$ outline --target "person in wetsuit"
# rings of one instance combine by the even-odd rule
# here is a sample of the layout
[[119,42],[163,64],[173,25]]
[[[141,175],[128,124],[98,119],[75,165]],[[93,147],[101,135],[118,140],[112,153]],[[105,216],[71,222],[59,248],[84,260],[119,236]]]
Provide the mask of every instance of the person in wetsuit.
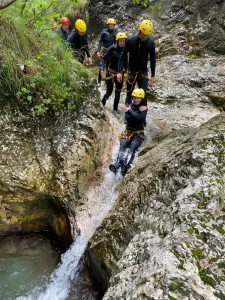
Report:
[[[119,60],[117,79],[119,82],[122,81],[122,75],[121,71],[124,65],[124,61],[129,54],[129,62],[127,72],[128,77],[127,82],[127,91],[126,104],[130,104],[132,99],[132,91],[134,90],[136,82],[137,82],[139,88],[141,88],[146,92],[148,84],[153,84],[154,82],[156,63],[155,46],[154,41],[150,38],[153,28],[153,23],[149,20],[143,20],[140,25],[140,29],[138,34],[133,36],[128,39]],[[151,76],[148,80],[148,57],[150,54],[150,62]],[[145,95],[144,103],[147,105],[147,100]]]
[[[114,18],[109,18],[106,23],[108,27],[102,30],[99,41],[97,51],[97,56],[99,59],[103,59],[102,58],[110,46],[114,45],[116,42],[116,33],[114,29],[116,22]],[[100,71],[102,70],[99,70],[98,79],[98,87],[100,87],[101,83],[101,76]],[[101,65],[101,60],[100,63]]]
[[[102,103],[104,107],[105,105],[107,100],[110,96],[112,94],[113,90],[114,82],[115,84],[115,95],[113,107],[113,111],[116,113],[119,113],[118,109],[119,99],[120,101],[120,96],[123,84],[123,78],[119,83],[116,79],[116,77],[118,70],[118,62],[122,51],[127,39],[127,34],[122,32],[119,32],[116,36],[116,45],[114,45],[110,46],[106,53],[101,61],[100,68],[100,73],[102,77],[104,74],[104,69],[106,64],[106,92],[102,99]],[[126,69],[126,62],[124,59],[124,69]]]
[[75,57],[83,64],[85,64],[85,56],[87,56],[89,65],[92,65],[92,60],[90,56],[89,48],[87,39],[86,28],[87,30],[86,24],[83,20],[79,19],[75,21],[75,30],[69,35],[67,40],[73,51]]
[[66,17],[62,17],[60,20],[61,27],[55,30],[56,33],[59,34],[63,41],[66,41],[69,35],[69,30],[70,20]]
[[147,106],[143,102],[145,95],[144,89],[135,88],[132,93],[133,100],[130,105],[125,107],[125,112],[126,130],[119,136],[120,140],[120,146],[118,156],[115,164],[110,164],[109,168],[115,175],[120,167],[121,169],[121,174],[124,176],[129,168],[130,168],[135,156],[135,152],[136,152],[143,142],[144,138],[144,128],[146,121],[147,110]]

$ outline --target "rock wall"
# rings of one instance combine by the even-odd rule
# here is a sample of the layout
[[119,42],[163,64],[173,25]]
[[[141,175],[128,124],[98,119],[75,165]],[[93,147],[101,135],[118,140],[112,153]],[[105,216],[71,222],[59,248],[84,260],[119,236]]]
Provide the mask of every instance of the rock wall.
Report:
[[141,152],[137,162],[124,179],[119,198],[117,202],[91,241],[88,254],[90,267],[95,275],[101,282],[101,288],[107,291],[102,299],[221,299],[225,298],[224,255],[225,231],[225,196],[224,192],[225,152],[225,115],[221,114],[196,129],[188,129],[178,130],[154,140]]
[[189,0],[176,0],[152,1],[152,5],[158,6],[161,2],[161,10],[154,10],[137,5],[132,4],[130,0],[121,0],[119,3],[111,0],[90,0],[90,7],[91,17],[89,27],[93,27],[92,22],[97,19],[99,28],[101,21],[103,29],[105,26],[105,22],[108,17],[114,17],[117,21],[117,30],[123,30],[127,32],[129,36],[138,32],[141,20],[146,19],[151,19],[154,24],[154,30],[152,36],[156,43],[157,49],[158,57],[164,57],[162,56],[181,54],[201,56],[214,53],[223,55],[225,52],[225,23],[224,19],[225,9],[225,4],[223,0],[213,1],[208,1],[199,0],[195,1]]
[[24,112],[10,101],[1,99],[1,115],[0,122],[2,130],[0,141],[0,155],[1,159],[0,168],[1,177],[0,184],[0,234],[4,235],[19,232],[27,232],[47,230],[52,229],[64,245],[69,245],[76,236],[75,208],[82,202],[83,193],[101,160],[101,154],[107,141],[107,121],[103,111],[100,106],[99,95],[92,82],[87,87],[87,95],[79,114],[75,111],[57,113],[53,116],[38,118]]

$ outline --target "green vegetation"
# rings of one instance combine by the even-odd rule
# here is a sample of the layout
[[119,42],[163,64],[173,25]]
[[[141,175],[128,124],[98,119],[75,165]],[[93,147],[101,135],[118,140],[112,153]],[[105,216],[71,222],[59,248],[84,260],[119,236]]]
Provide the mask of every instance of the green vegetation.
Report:
[[209,285],[213,287],[214,288],[215,288],[215,284],[216,284],[213,278],[211,277],[207,274],[207,270],[206,270],[198,263],[197,265],[199,273],[199,275],[201,279],[204,283]]
[[140,5],[146,8],[155,9],[153,10],[161,11],[162,7],[160,6],[162,6],[162,2],[157,3],[157,5],[152,5],[153,1],[154,0],[131,0],[133,4]]
[[225,234],[225,229],[224,229],[222,224],[218,225],[212,225],[213,229],[217,230],[220,234],[224,236]]
[[197,59],[201,57],[200,55],[194,54],[190,54],[189,57],[191,59]]
[[169,294],[168,295],[169,300],[175,300],[178,299],[174,297]]
[[33,111],[43,115],[48,111],[79,108],[85,93],[86,83],[93,75],[90,70],[79,63],[74,57],[69,47],[63,43],[61,39],[51,28],[53,22],[58,21],[61,16],[67,16],[71,18],[81,10],[81,15],[87,1],[72,1],[67,0],[63,1],[32,1],[21,0],[1,11],[0,20],[0,37],[1,41],[0,60],[0,94],[3,94],[10,99],[14,100]]
[[185,297],[185,296],[189,296],[188,295],[185,284],[183,282],[179,282],[177,283],[172,283],[169,287],[170,291],[173,292],[178,291],[181,295]]
[[205,257],[204,252],[204,250],[202,249],[193,249],[192,251],[192,255],[196,260],[200,260],[204,258]]

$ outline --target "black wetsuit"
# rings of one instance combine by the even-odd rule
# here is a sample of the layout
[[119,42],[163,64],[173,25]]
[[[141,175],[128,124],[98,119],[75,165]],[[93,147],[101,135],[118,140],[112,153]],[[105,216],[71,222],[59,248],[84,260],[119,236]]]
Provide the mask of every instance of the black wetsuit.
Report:
[[87,35],[86,33],[82,36],[81,37],[75,29],[68,37],[67,40],[73,50],[75,58],[76,57],[82,63],[83,63],[85,58],[85,53],[89,59],[90,55],[89,48],[88,46]]
[[114,29],[111,30],[108,28],[104,29],[103,29],[100,36],[97,52],[100,52],[102,47],[108,49],[111,45],[115,44],[115,41],[116,33]]
[[[105,54],[109,47],[116,43],[115,37],[116,39],[116,33],[114,29],[111,30],[108,28],[102,30],[99,41],[98,46],[97,52],[101,52],[103,56]],[[101,82],[101,78],[100,71],[99,69],[98,81],[99,85]]]
[[56,28],[55,32],[60,35],[63,40],[66,41],[69,35],[70,34],[68,30],[64,31],[63,32],[62,27],[61,27],[57,29]]
[[[123,84],[123,80],[119,83],[116,79],[116,75],[118,71],[118,62],[123,49],[123,47],[121,47],[113,45],[114,46],[110,46],[100,63],[100,71],[104,71],[104,67],[106,66],[106,85],[107,89],[105,94],[103,97],[102,102],[104,106],[106,101],[109,98],[113,91],[113,86],[115,82],[115,95],[113,107],[114,110],[117,111],[120,98],[120,94],[122,89]],[[124,60],[124,67],[122,68],[126,69],[126,60]]]
[[139,108],[144,105],[143,104],[143,100],[138,106],[133,103],[130,104],[130,109],[125,114],[126,130],[122,135],[122,137],[120,141],[120,147],[117,159],[116,165],[115,165],[117,169],[121,166],[123,165],[127,167],[129,167],[131,163],[132,163],[134,159],[135,153],[137,150],[141,145],[144,139],[144,128],[146,121],[147,110],[142,111],[141,112]]
[[[156,60],[155,49],[155,45],[153,40],[149,37],[146,41],[142,42],[137,34],[128,39],[126,44],[124,48],[119,61],[118,72],[122,70],[125,58],[126,60],[129,52],[128,74],[127,89],[127,93],[126,104],[130,104],[132,100],[132,95],[131,97],[132,92],[135,87],[136,82],[138,83],[138,87],[144,89],[146,92],[148,85],[148,77],[147,79],[148,73],[148,57],[150,53],[150,62],[151,76],[154,77],[155,75]],[[144,103],[147,106],[147,101],[145,96]]]

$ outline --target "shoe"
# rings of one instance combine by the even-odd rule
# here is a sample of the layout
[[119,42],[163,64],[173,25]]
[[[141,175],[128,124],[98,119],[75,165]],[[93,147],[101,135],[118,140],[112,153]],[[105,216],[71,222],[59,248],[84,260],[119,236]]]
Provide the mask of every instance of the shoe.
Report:
[[109,170],[115,174],[116,176],[117,169],[115,165],[114,164],[110,164],[109,166]]
[[121,168],[121,172],[122,176],[125,176],[127,172],[127,166],[126,165],[122,165]]
[[101,101],[103,106],[105,106],[106,102],[106,101],[103,97],[102,101]]

